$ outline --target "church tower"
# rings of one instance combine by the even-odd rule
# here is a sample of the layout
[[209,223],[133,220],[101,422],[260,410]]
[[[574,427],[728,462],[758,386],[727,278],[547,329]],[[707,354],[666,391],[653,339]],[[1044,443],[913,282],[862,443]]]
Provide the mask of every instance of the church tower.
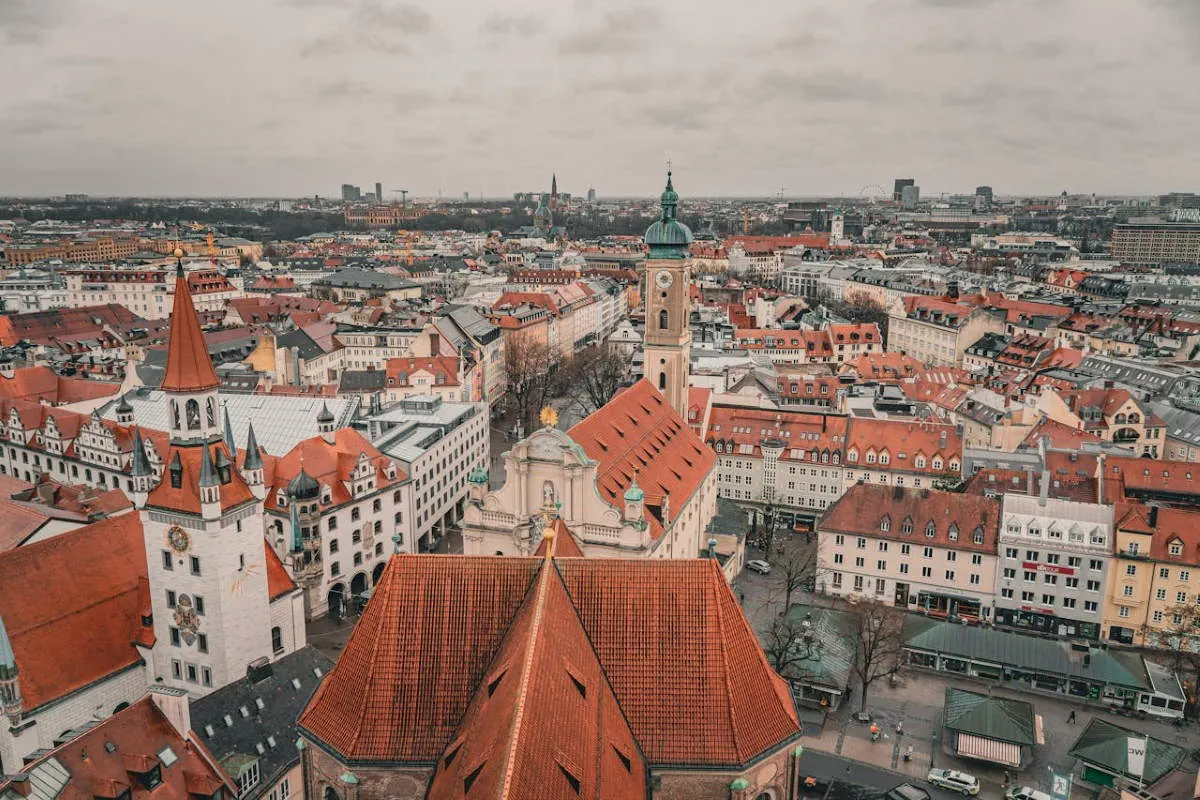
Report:
[[673,187],[670,171],[667,184],[660,198],[661,211],[659,219],[650,226],[644,237],[649,250],[645,266],[645,296],[646,324],[644,342],[644,375],[664,396],[682,418],[687,420],[687,401],[689,380],[691,335],[689,321],[691,307],[689,246],[693,238],[690,229],[677,219],[678,196]]
[[[272,655],[270,612],[266,573],[262,502],[236,467],[236,453],[225,440],[217,395],[219,382],[206,347],[181,263],[177,273],[165,376],[161,387],[167,407],[170,445],[163,459],[164,468],[155,486],[145,493],[136,492],[144,533],[156,643],[152,651],[155,679],[199,697],[245,675],[249,662]],[[143,458],[135,463],[136,472],[145,473],[148,467]]]

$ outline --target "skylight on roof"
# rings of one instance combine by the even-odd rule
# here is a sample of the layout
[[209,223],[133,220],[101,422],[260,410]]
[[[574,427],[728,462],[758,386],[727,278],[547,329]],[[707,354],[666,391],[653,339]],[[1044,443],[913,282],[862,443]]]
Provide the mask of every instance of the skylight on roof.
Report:
[[169,767],[178,761],[178,757],[170,747],[166,746],[156,754],[161,762],[163,767]]

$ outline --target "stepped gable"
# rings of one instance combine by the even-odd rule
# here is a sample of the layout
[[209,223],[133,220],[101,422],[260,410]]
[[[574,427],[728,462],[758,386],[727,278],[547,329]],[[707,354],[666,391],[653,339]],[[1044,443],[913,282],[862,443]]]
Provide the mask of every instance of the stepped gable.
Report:
[[570,429],[567,434],[583,448],[589,457],[597,462],[597,488],[602,498],[618,509],[624,508],[623,495],[635,479],[645,493],[650,533],[655,539],[663,534],[662,503],[664,496],[671,496],[670,508],[680,509],[701,485],[715,463],[715,455],[699,438],[649,381],[642,379]]

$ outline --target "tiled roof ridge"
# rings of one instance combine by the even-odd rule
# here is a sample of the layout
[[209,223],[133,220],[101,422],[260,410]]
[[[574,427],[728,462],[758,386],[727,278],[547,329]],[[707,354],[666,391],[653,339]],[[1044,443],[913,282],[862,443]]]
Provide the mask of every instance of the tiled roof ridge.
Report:
[[[370,665],[368,669],[366,685],[373,685],[374,681],[375,671],[381,660],[377,657],[381,643],[386,637],[377,633],[372,639]],[[390,581],[385,581],[387,572],[393,570],[397,560],[394,553],[388,560],[387,565],[376,584],[384,583],[385,591],[385,597],[381,604],[387,605],[386,601],[392,590]],[[365,714],[358,714],[354,732],[350,740],[351,750],[357,749],[362,734],[364,722],[366,718]],[[315,705],[318,695],[314,695],[308,706]],[[380,627],[384,624],[384,619],[380,619]],[[322,681],[322,688],[329,682]]]
[[536,595],[533,600],[531,627],[526,644],[515,708],[504,756],[503,779],[500,794],[501,799],[508,797],[512,786],[513,771],[517,758],[517,748],[524,719],[525,703],[528,696],[535,654],[541,642],[541,635],[551,570],[543,563],[539,568],[537,578]]
[[[737,720],[737,716],[733,711],[736,706],[736,701],[729,679],[732,669],[729,656],[729,651],[728,647],[721,647],[721,654],[723,669],[723,687],[728,700],[728,713],[730,729],[733,739],[735,751],[740,754],[743,750],[742,741]],[[711,597],[712,601],[716,608],[716,615],[722,642],[727,642],[725,616],[722,612],[719,598]],[[715,559],[710,559],[713,565],[717,564]]]

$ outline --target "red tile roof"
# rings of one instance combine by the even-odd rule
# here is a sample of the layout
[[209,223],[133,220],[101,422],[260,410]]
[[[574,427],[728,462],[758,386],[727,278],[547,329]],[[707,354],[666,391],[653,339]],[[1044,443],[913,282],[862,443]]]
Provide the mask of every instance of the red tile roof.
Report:
[[120,383],[95,381],[60,376],[47,366],[33,366],[14,370],[13,378],[0,377],[0,399],[19,399],[58,405],[112,396],[120,391]]
[[1154,497],[1162,499],[1179,498],[1200,498],[1200,464],[1190,462],[1120,456],[1108,456],[1104,463],[1103,473],[1105,502],[1116,503],[1124,500],[1128,495]]
[[297,585],[289,575],[278,556],[267,540],[264,539],[265,560],[268,591],[268,597],[271,602],[297,589]]
[[679,511],[701,485],[715,463],[715,456],[680,417],[648,380],[643,379],[617,395],[604,406],[570,429],[567,434],[581,446],[590,458],[598,462],[597,486],[602,498],[618,509],[624,506],[623,495],[635,479],[645,493],[651,535],[656,538],[662,535],[664,528],[661,511],[663,498],[670,495],[670,508]]
[[[854,417],[849,420],[845,464],[860,469],[902,471],[908,473],[922,473],[931,475],[956,474],[950,467],[951,458],[961,463],[963,444],[962,435],[956,426],[920,421],[890,420]],[[880,456],[875,463],[868,462],[867,453],[872,450]],[[933,459],[939,456],[942,460],[942,469],[933,468]],[[925,467],[917,467],[916,460],[919,455],[926,458]],[[886,450],[888,463],[881,463],[881,457]]]
[[0,345],[12,345],[22,340],[28,340],[37,344],[48,344],[60,339],[92,338],[98,336],[105,326],[121,330],[147,322],[119,303],[73,308],[64,308],[20,314],[0,315]]
[[[820,531],[897,540],[984,553],[996,553],[1001,508],[999,500],[980,495],[862,483],[853,486],[829,508],[819,523]],[[979,542],[974,538],[977,532],[983,535]]]
[[543,538],[533,556],[545,557],[549,549],[553,547],[551,555],[556,558],[571,558],[586,557],[573,533],[561,519],[555,519],[553,526],[554,536]]
[[1100,437],[1085,431],[1079,430],[1045,417],[1032,428],[1023,441],[1023,446],[1036,447],[1040,440],[1045,438],[1049,447],[1057,449],[1078,449],[1086,442],[1100,442],[1104,440]]
[[634,798],[647,795],[647,769],[636,742],[557,571],[544,565],[517,614],[437,766],[427,796],[448,799],[469,797],[526,798]]
[[0,575],[4,576],[4,591],[0,591],[0,612],[9,633],[20,672],[26,712],[141,662],[133,641],[153,641],[153,630],[141,625],[150,601],[142,526],[139,514],[131,513],[104,520],[52,538],[0,554]]
[[[201,512],[199,484],[204,448],[209,447],[214,466],[219,454],[223,454],[233,463],[236,459],[236,454],[231,455],[224,441],[219,441],[211,445],[201,446],[171,445],[164,455],[162,478],[148,496],[146,506],[196,514]],[[230,481],[219,486],[221,510],[228,510],[254,500],[254,496],[238,469],[230,469]],[[169,468],[178,455],[182,469],[182,478],[178,488],[172,485]]]
[[334,433],[332,442],[328,442],[320,435],[301,441],[283,456],[275,457],[264,454],[265,482],[269,489],[266,499],[266,509],[279,512],[278,493],[286,488],[287,484],[303,470],[322,485],[330,488],[330,503],[325,508],[349,502],[353,499],[349,489],[353,471],[364,454],[375,471],[374,477],[377,488],[405,479],[403,471],[395,467],[395,479],[387,478],[387,470],[394,467],[393,462],[366,439],[362,433],[352,428],[341,428]]
[[[457,356],[441,356],[432,358],[426,357],[389,358],[386,363],[387,383],[388,387],[401,387],[413,385],[412,377],[416,374],[425,371],[435,382],[434,386],[459,386],[458,374],[461,362]],[[437,376],[441,376],[440,383]]]
[[716,405],[713,409],[706,442],[711,447],[722,447],[717,452],[761,458],[763,439],[773,439],[780,443],[783,449],[779,459],[783,461],[808,461],[840,464],[844,454],[848,417],[788,410],[768,411],[736,406]]
[[889,380],[896,381],[913,376],[925,368],[925,364],[918,359],[899,352],[886,352],[864,355],[855,360],[848,362],[848,367],[853,368],[861,380]]
[[[132,800],[195,800],[194,790],[203,789],[208,798],[223,786],[228,797],[237,797],[237,785],[216,766],[217,761],[198,738],[178,731],[150,697],[146,697],[88,729],[79,736],[48,752],[21,770],[27,774],[52,757],[69,777],[65,787],[55,796],[63,800],[90,800],[95,797],[119,797],[122,790],[130,790]],[[160,765],[162,784],[147,790],[130,769],[149,769]],[[9,789],[21,796],[21,791],[14,780],[0,778],[0,795],[8,796]],[[168,766],[158,756],[168,746],[178,759]]]
[[190,392],[216,388],[219,384],[200,326],[186,277],[177,274],[165,373],[160,388],[165,391]]
[[[468,771],[503,755],[487,743],[504,742],[502,720],[514,699],[486,706],[485,692],[499,676],[493,694],[520,686],[528,668],[517,656],[533,656],[536,676],[546,676],[524,699],[539,731],[550,725],[564,744],[573,769],[599,736],[617,736],[616,713],[604,712],[600,731],[590,725],[604,710],[590,704],[586,727],[567,702],[580,700],[574,684],[553,671],[567,666],[585,686],[588,704],[605,699],[604,675],[648,763],[714,767],[743,765],[799,735],[797,713],[785,682],[772,671],[718,564],[713,559],[561,559],[394,555],[341,657],[300,718],[301,727],[348,762],[382,760],[428,763],[451,754],[461,738]],[[522,759],[544,757],[537,741],[528,753],[507,752]],[[605,774],[603,766],[578,767],[577,777]],[[541,775],[545,763],[521,765],[528,775]],[[529,631],[539,607],[545,632]],[[559,646],[542,649],[541,636]],[[598,664],[588,662],[587,641]],[[544,686],[549,698],[533,697]]]

